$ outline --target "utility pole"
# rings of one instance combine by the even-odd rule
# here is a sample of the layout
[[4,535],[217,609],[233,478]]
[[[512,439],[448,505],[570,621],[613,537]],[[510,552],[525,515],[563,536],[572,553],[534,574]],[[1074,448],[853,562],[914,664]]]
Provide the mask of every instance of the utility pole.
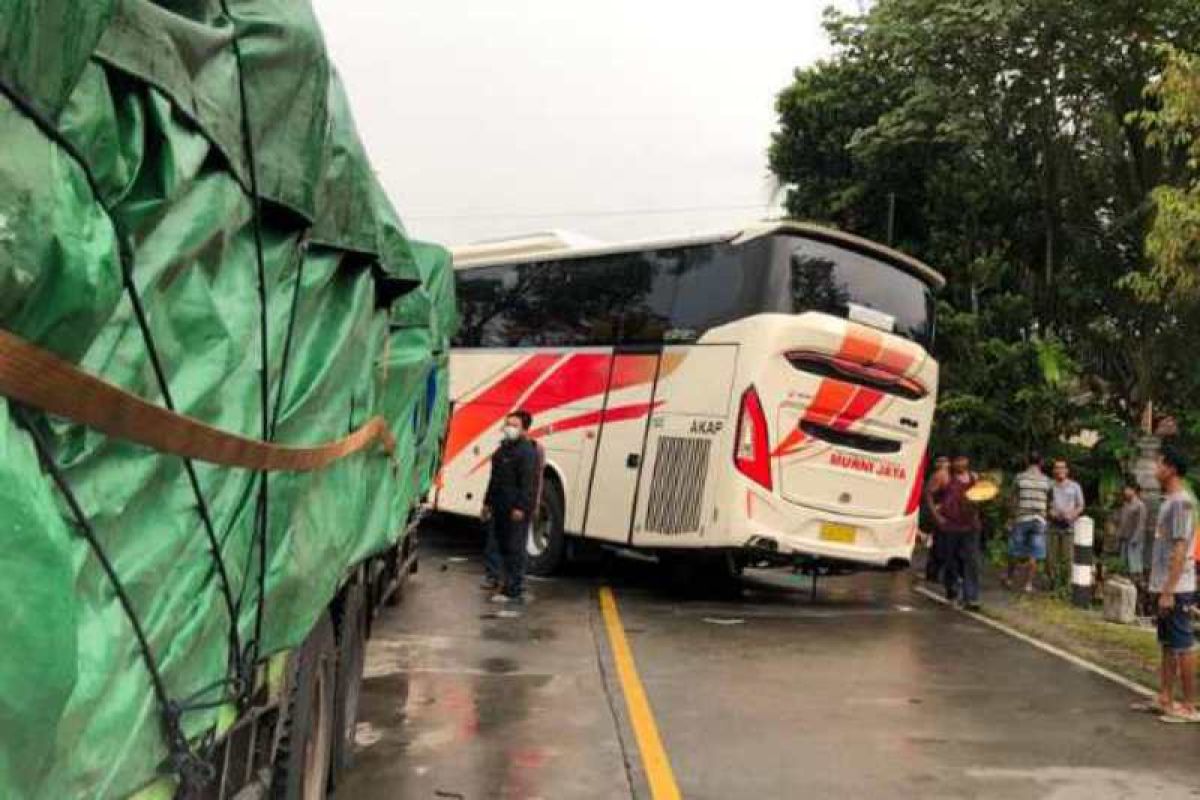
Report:
[[887,226],[887,244],[890,246],[894,245],[895,235],[896,192],[888,192],[888,199]]

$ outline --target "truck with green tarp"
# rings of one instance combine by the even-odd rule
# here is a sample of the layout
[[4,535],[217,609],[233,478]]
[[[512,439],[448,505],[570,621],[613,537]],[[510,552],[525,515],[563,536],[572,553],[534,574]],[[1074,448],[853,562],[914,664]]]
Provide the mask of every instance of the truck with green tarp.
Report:
[[447,419],[447,347],[457,321],[449,256],[442,248],[410,240],[371,169],[309,3],[298,0],[0,0],[0,592],[5,619],[0,670],[0,798],[324,797],[350,761],[366,638],[376,612],[415,564],[412,530],[437,471]]

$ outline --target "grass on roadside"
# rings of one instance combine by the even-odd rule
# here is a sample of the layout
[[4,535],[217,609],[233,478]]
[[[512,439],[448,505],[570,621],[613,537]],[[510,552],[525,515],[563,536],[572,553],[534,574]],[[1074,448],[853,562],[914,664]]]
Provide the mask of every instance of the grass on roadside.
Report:
[[1153,689],[1157,687],[1160,651],[1153,628],[1105,622],[1098,612],[1076,608],[1054,597],[1030,596],[1013,599],[1012,605],[985,607],[984,613],[1021,632],[1052,644],[1076,655],[1104,666],[1120,675]]

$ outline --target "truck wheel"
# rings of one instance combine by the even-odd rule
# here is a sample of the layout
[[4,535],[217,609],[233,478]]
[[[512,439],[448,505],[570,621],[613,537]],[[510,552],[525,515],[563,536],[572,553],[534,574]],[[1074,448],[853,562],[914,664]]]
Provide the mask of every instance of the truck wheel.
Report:
[[338,655],[334,704],[334,720],[332,748],[332,772],[334,786],[338,779],[352,764],[366,646],[366,613],[364,588],[362,584],[354,584],[349,587],[343,604],[339,630]]
[[528,572],[535,575],[544,576],[553,574],[563,564],[566,546],[564,534],[564,501],[561,490],[554,480],[546,480],[538,510],[530,526],[527,542]]
[[330,783],[332,744],[334,736],[334,702],[337,653],[333,625],[328,615],[324,613],[305,641],[296,657],[296,666],[290,688],[287,716],[276,754],[271,797],[277,800],[323,800],[327,797]]

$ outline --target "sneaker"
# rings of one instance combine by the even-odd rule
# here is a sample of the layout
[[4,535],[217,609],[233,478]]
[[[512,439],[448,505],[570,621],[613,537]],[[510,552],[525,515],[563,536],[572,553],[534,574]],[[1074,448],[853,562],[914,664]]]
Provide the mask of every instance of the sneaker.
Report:
[[1035,591],[1034,587],[1031,583],[1027,583],[1023,588],[1023,592],[1027,594],[1033,594]]
[[502,587],[498,579],[488,577],[480,584],[480,588],[487,591],[497,591]]
[[967,602],[963,604],[963,609],[969,612],[977,613],[981,611],[982,607],[980,603],[976,602]]
[[496,593],[490,598],[490,602],[497,604],[506,604],[510,602],[511,598],[507,595],[503,593]]

